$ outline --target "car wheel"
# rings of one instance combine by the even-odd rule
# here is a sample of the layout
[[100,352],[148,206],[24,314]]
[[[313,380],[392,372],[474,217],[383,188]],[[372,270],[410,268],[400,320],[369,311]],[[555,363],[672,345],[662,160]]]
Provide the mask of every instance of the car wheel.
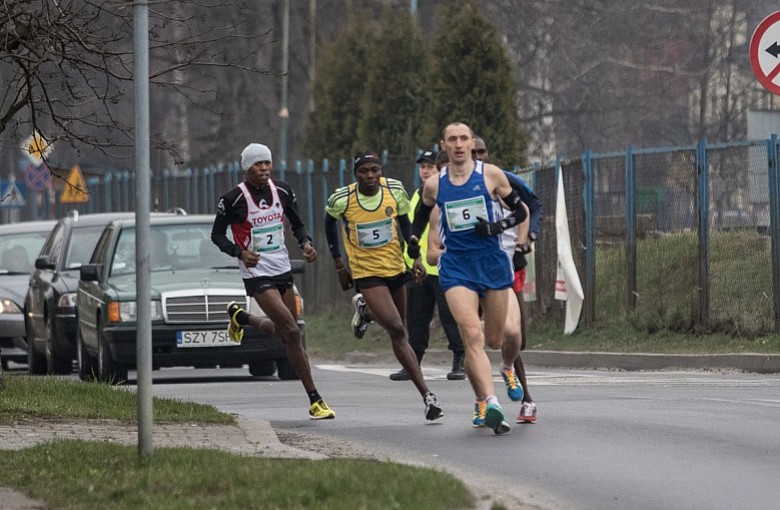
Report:
[[276,370],[276,364],[272,361],[254,361],[249,363],[249,371],[251,375],[256,377],[269,376],[273,376]]
[[278,376],[281,380],[298,380],[299,378],[288,359],[281,359],[276,361]]
[[112,358],[110,351],[102,334],[102,328],[99,320],[96,329],[98,348],[98,376],[100,381],[110,384],[120,384],[127,380],[128,372],[128,367],[115,362]]
[[9,369],[8,366],[8,360],[5,358],[0,357],[0,368],[1,366],[3,370],[6,371]]
[[96,379],[97,365],[96,361],[85,348],[80,332],[77,330],[77,350],[78,372],[79,378],[83,381],[91,381]]
[[53,320],[50,314],[46,316],[45,325],[46,342],[45,353],[46,363],[48,373],[60,375],[68,374],[72,372],[72,360],[68,357],[63,357],[58,348],[54,333]]
[[47,369],[45,356],[39,353],[35,347],[35,342],[29,325],[26,321],[26,333],[28,348],[27,352],[28,358],[27,360],[28,364],[28,375],[45,375]]

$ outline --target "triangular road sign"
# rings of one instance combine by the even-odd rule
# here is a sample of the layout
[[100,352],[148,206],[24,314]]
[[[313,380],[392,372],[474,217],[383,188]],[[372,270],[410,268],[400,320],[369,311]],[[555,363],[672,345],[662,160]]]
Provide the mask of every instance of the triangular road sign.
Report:
[[60,203],[84,203],[88,201],[88,198],[86,184],[78,164],[72,167],[72,168],[67,178],[60,196]]
[[15,183],[10,183],[4,187],[0,187],[3,190],[0,193],[0,207],[5,208],[20,208],[25,206],[26,202],[22,193]]

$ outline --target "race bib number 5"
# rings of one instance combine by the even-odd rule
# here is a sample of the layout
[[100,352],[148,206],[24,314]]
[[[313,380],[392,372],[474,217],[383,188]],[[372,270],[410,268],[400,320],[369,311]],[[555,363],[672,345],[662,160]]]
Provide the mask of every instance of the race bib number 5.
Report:
[[471,198],[444,203],[448,228],[452,232],[456,232],[471,229],[478,223],[477,217],[488,219],[487,211],[484,196],[480,196]]
[[278,224],[261,227],[254,227],[251,232],[252,238],[252,250],[257,253],[265,253],[280,250],[283,244],[283,224]]
[[387,218],[376,222],[360,224],[356,224],[356,229],[358,246],[362,248],[377,248],[388,244],[393,238],[393,222],[392,218]]

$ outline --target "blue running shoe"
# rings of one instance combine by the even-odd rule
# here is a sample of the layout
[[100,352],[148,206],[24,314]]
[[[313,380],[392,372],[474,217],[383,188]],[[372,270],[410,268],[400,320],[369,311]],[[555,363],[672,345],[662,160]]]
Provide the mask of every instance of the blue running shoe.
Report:
[[485,427],[485,423],[486,403],[484,400],[477,400],[474,406],[474,410],[472,416],[472,426],[475,428],[480,428]]
[[487,405],[485,416],[485,422],[486,426],[492,428],[495,434],[499,435],[507,433],[511,430],[509,425],[506,420],[501,405],[496,403]]
[[500,371],[505,383],[508,397],[514,402],[522,401],[524,394],[524,392],[513,367],[507,369],[502,362],[500,366]]

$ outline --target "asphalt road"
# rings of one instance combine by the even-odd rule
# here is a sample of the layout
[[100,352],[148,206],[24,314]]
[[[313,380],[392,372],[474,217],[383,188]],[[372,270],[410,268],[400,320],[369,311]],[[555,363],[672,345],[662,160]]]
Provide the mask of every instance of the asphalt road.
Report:
[[[434,424],[424,421],[422,400],[410,382],[391,382],[387,376],[395,366],[352,366],[317,364],[314,374],[319,389],[338,416],[334,421],[309,421],[307,414],[308,402],[299,382],[250,378],[245,370],[163,370],[154,374],[154,394],[211,404],[224,411],[270,421],[275,429],[316,434],[392,452],[395,458],[441,467],[464,476],[476,476],[509,486],[526,495],[527,502],[544,508],[611,509],[775,509],[780,501],[780,484],[776,484],[780,464],[780,376],[736,373],[688,372],[631,372],[547,369],[530,371],[531,392],[540,407],[538,424],[514,425],[511,434],[496,437],[489,429],[472,430],[469,422],[474,398],[466,381],[445,381],[446,368],[423,367],[429,386],[439,397],[447,416]],[[520,407],[500,392],[499,397],[509,417],[515,417]],[[497,390],[503,386],[496,376]]]

